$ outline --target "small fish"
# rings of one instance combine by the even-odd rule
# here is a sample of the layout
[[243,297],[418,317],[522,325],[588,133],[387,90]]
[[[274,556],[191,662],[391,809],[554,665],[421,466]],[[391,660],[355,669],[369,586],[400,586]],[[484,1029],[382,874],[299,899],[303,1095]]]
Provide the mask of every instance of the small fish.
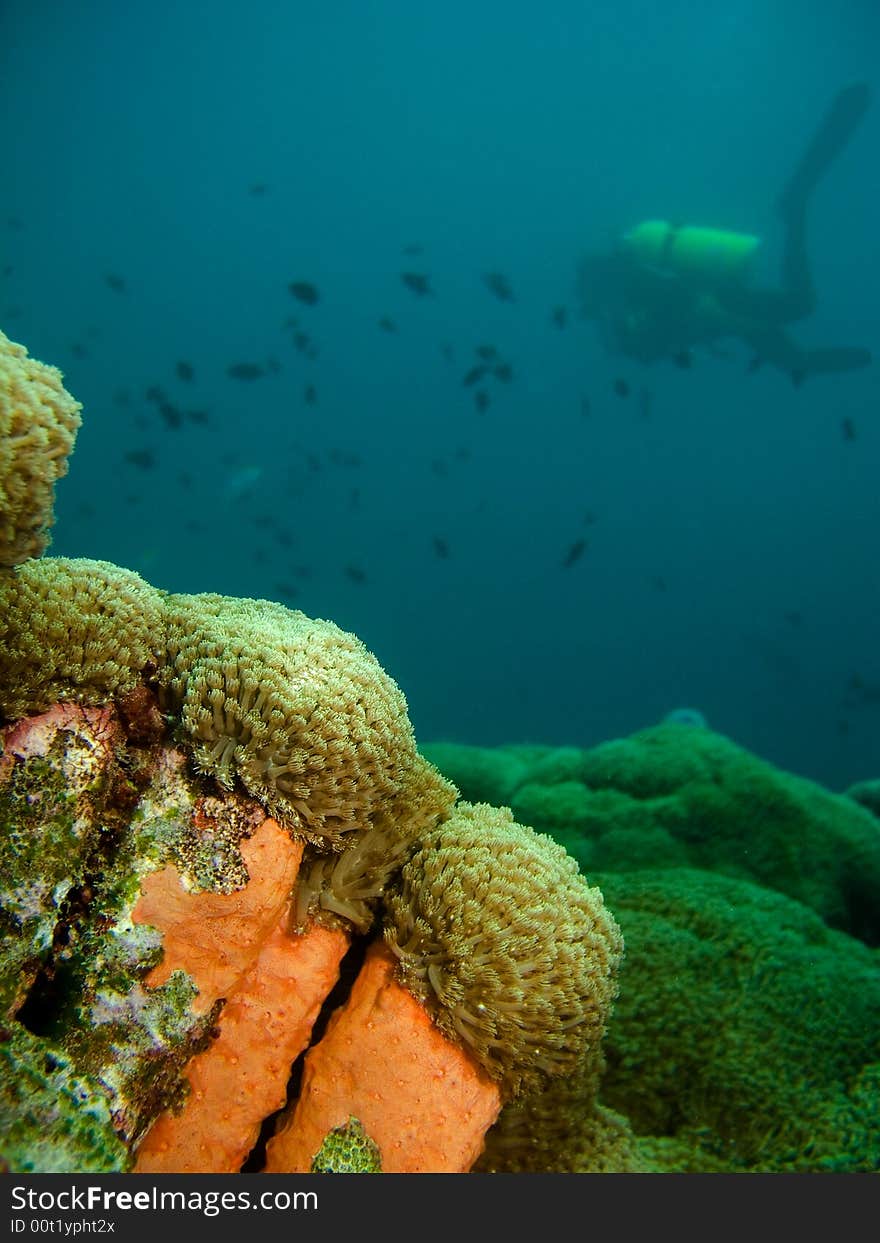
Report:
[[855,441],[857,433],[855,424],[851,417],[844,417],[841,421],[840,427],[843,439],[849,441]]
[[117,274],[113,273],[107,273],[104,278],[107,285],[116,292],[121,293],[126,292],[127,288],[125,279]]
[[483,274],[483,280],[487,287],[499,300],[504,301],[511,302],[515,300],[509,281],[504,275],[498,272],[489,272]]
[[169,428],[179,428],[183,422],[183,416],[181,412],[174,404],[166,400],[159,402],[159,413]]
[[264,376],[264,370],[262,366],[254,363],[243,362],[230,365],[226,370],[228,377],[244,381],[252,381]]
[[562,568],[569,568],[577,562],[582,556],[587,547],[587,540],[584,538],[579,538],[572,543],[563,559],[562,564]]
[[345,574],[351,581],[358,584],[362,584],[366,582],[366,574],[361,568],[355,565],[350,564],[345,567]]
[[201,425],[206,425],[210,420],[210,415],[208,410],[202,409],[186,410],[186,417],[192,422]]
[[754,355],[747,366],[748,373],[755,373],[764,365],[764,361],[759,355]]
[[652,586],[656,591],[663,592],[667,592],[667,583],[664,577],[655,574],[650,581]]
[[489,362],[499,357],[497,348],[489,344],[484,344],[477,347],[475,351],[478,357],[484,361]]
[[71,347],[71,351],[76,358],[84,358],[88,356],[88,349],[80,343],[73,343]]
[[179,360],[176,364],[176,372],[179,379],[186,382],[191,382],[194,378],[194,369],[190,363],[184,360]]
[[378,320],[378,325],[384,332],[393,333],[397,331],[397,325],[391,317],[387,316],[384,316]]
[[249,193],[253,196],[264,196],[268,189],[268,186],[264,183],[254,183],[249,188]]
[[471,386],[479,381],[486,373],[486,367],[481,364],[473,367],[466,373],[462,380],[463,386]]
[[692,354],[686,349],[682,349],[672,356],[673,363],[680,369],[690,369],[692,365]]
[[446,363],[451,365],[454,361],[454,350],[450,343],[443,343],[441,346],[441,353]]
[[553,309],[550,317],[552,322],[557,328],[562,329],[566,328],[568,312],[566,306],[558,306]]
[[439,559],[447,559],[449,556],[449,548],[446,540],[442,537],[438,535],[434,535],[432,541],[435,554]]
[[479,413],[484,413],[489,406],[490,402],[489,393],[485,390],[481,389],[475,391],[474,396],[475,407]]
[[430,286],[430,279],[428,275],[419,273],[408,272],[400,273],[402,282],[417,296],[424,296],[431,295],[433,292]]
[[648,389],[641,389],[639,395],[639,413],[642,418],[649,418],[653,407],[653,396]]
[[319,300],[320,296],[319,291],[313,283],[306,281],[300,280],[289,283],[288,287],[289,291],[296,299],[305,304],[310,305],[315,305]]
[[501,363],[492,368],[492,374],[501,382],[506,383],[510,382],[513,374],[511,365],[508,363]]
[[630,392],[630,387],[626,380],[622,378],[617,378],[614,382],[613,388],[616,395],[621,398],[625,398],[629,396]]
[[315,385],[310,383],[305,386],[303,393],[303,399],[307,405],[314,405],[317,401],[317,391]]
[[789,610],[784,613],[784,618],[788,624],[795,628],[799,628],[803,622],[803,614],[798,610]]
[[580,412],[582,417],[589,417],[591,413],[591,406],[590,399],[585,396],[581,398],[580,405]]
[[156,464],[156,460],[154,452],[148,448],[128,450],[124,455],[124,460],[144,470],[150,470],[154,468]]
[[406,245],[402,249],[402,254],[409,256],[414,256],[422,254],[424,250],[423,244],[417,243],[411,243]]

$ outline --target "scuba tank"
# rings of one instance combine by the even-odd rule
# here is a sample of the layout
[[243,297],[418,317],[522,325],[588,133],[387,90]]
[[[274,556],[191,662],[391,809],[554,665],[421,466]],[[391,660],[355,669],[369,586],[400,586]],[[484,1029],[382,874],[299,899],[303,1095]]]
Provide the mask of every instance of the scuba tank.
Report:
[[675,226],[665,220],[649,220],[643,222],[623,236],[622,249],[640,265],[670,276],[678,277],[697,288],[710,289],[742,282],[761,239],[754,235],[698,226]]

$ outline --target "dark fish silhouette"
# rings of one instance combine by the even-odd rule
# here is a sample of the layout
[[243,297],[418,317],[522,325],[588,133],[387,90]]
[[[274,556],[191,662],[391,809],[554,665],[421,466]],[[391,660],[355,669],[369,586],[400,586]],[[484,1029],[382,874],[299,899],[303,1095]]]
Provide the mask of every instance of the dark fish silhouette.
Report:
[[504,275],[498,272],[489,272],[483,274],[483,280],[487,287],[499,300],[504,301],[511,302],[515,300],[509,281]]
[[587,547],[587,540],[584,538],[579,538],[571,544],[562,562],[562,568],[569,568],[575,564],[582,556]]
[[479,381],[486,373],[487,368],[483,365],[477,365],[470,369],[463,378],[462,383],[465,386],[471,386]]
[[113,273],[109,273],[105,275],[105,283],[116,292],[123,293],[127,291],[127,287],[125,279],[117,274]]
[[423,253],[424,247],[419,243],[412,243],[405,245],[402,249],[402,254],[409,256],[415,256]]
[[449,555],[449,548],[446,540],[440,536],[434,534],[432,542],[435,554],[439,559],[447,559]]
[[150,470],[154,468],[156,464],[156,460],[154,452],[148,448],[128,450],[124,455],[124,460],[144,470]]
[[88,356],[88,349],[80,343],[73,343],[71,347],[71,351],[76,358],[84,358]]
[[384,332],[393,333],[397,331],[396,323],[389,316],[385,316],[378,320],[378,325]]
[[567,321],[567,308],[563,306],[557,306],[551,313],[551,322],[557,327],[561,329],[565,328]]
[[854,421],[849,417],[844,417],[841,421],[841,431],[843,439],[848,441],[852,441],[856,439],[856,427]]
[[295,281],[288,284],[289,292],[298,300],[308,305],[315,305],[319,300],[320,295],[318,289],[313,283],[306,281]]
[[486,390],[481,389],[474,392],[474,397],[475,405],[478,412],[482,413],[486,411],[490,403],[490,397]]
[[495,346],[488,344],[477,346],[475,351],[478,357],[484,361],[488,362],[498,357],[498,351]]
[[186,416],[191,422],[202,425],[206,425],[210,420],[210,415],[208,410],[202,409],[186,410]]
[[229,377],[239,380],[248,381],[256,380],[264,375],[264,369],[259,364],[243,362],[230,365],[226,370]]
[[414,293],[418,296],[424,296],[431,295],[433,292],[430,287],[430,279],[428,275],[419,273],[405,272],[400,274],[402,282]]
[[506,383],[510,382],[513,374],[511,365],[505,362],[499,364],[492,369],[492,374],[501,382]]
[[672,356],[673,363],[680,369],[690,369],[692,365],[692,354],[686,349],[682,349]]
[[174,404],[167,400],[164,400],[158,403],[160,415],[168,427],[175,429],[180,427],[183,422],[183,414]]
[[345,567],[345,574],[351,581],[358,584],[362,584],[366,582],[366,574],[360,567],[350,564]]
[[317,401],[317,392],[316,387],[312,384],[307,384],[304,389],[303,396],[305,403],[309,405],[314,405]]
[[630,387],[626,380],[618,377],[614,382],[614,391],[616,395],[622,398],[628,397],[630,393]]
[[639,412],[642,418],[646,418],[650,417],[653,404],[653,396],[648,389],[642,389],[639,394]]
[[591,412],[591,405],[588,397],[582,397],[580,403],[580,412],[583,417],[588,417]]
[[264,183],[255,183],[250,186],[249,191],[252,196],[262,196],[267,192],[268,186]]
[[190,363],[184,360],[179,360],[176,364],[176,371],[178,378],[183,381],[190,382],[194,379],[194,369]]

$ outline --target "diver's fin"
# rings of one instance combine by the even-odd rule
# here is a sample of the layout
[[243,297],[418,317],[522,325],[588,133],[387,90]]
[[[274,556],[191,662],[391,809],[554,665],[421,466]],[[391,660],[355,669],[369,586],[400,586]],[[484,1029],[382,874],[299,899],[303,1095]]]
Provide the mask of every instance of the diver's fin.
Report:
[[872,353],[867,349],[856,347],[827,347],[810,349],[805,352],[805,369],[810,374],[844,372],[864,368],[872,363]]
[[858,83],[843,89],[836,95],[820,125],[777,200],[777,210],[782,215],[803,210],[808,197],[836,157],[842,152],[860,123],[871,102],[871,88],[865,83]]

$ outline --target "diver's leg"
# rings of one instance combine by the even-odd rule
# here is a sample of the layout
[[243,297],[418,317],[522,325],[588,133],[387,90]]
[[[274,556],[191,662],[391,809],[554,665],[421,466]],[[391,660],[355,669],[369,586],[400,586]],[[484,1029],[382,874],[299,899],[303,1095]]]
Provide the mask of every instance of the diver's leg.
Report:
[[808,316],[815,308],[816,300],[806,243],[806,214],[811,195],[832,163],[844,149],[861,121],[870,103],[870,90],[866,84],[858,84],[844,89],[838,93],[778,199],[777,209],[782,218],[784,226],[781,284],[776,312],[779,322],[791,322]]
[[785,185],[777,201],[777,211],[785,219],[791,211],[797,214],[805,207],[807,199],[838,155],[843,151],[865,114],[870,103],[870,89],[867,84],[861,83],[843,89],[836,96],[812,139]]

